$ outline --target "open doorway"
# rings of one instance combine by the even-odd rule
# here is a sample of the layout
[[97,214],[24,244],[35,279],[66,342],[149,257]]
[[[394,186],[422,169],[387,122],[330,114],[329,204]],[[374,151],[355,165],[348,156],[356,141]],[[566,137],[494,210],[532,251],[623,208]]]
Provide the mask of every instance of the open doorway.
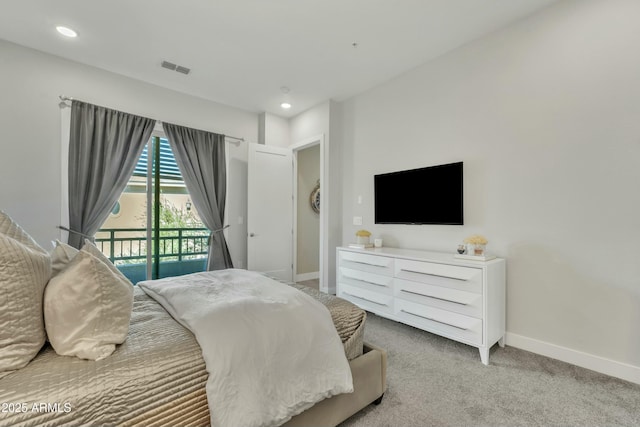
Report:
[[296,245],[295,281],[319,289],[320,261],[320,144],[314,145],[295,151],[296,165],[296,204],[294,208],[296,212]]
[[295,143],[291,146],[294,162],[294,215],[293,264],[294,280],[316,288],[323,292],[328,292],[328,265],[325,252],[327,247],[327,208],[328,194],[326,184],[324,135],[318,135]]

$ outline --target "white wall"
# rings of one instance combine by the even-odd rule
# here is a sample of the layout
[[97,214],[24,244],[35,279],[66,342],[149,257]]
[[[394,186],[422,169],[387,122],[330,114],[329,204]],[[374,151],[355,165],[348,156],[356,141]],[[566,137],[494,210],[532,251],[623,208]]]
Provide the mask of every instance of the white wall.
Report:
[[291,143],[294,144],[311,137],[321,134],[329,135],[330,127],[330,108],[331,102],[327,101],[303,112],[294,117],[289,120],[290,134]]
[[258,143],[268,145],[283,147],[288,147],[291,145],[290,136],[289,121],[286,119],[273,114],[264,112],[259,115],[259,130]]
[[[58,95],[63,95],[135,114],[183,125],[244,138],[249,142],[257,141],[258,122],[256,114],[182,94],[33,50],[0,40],[0,130],[0,207],[13,217],[41,244],[49,248],[49,241],[59,236],[56,226],[60,223],[61,172],[60,167],[60,148],[61,118]],[[228,239],[232,257],[236,266],[246,266],[246,226],[238,224],[238,217],[246,218],[246,173],[247,151],[246,142],[238,145],[228,144],[229,181],[228,185],[227,222],[232,225],[228,230]]]
[[[640,364],[640,245],[640,54],[640,2],[633,0],[578,0],[561,2],[513,26],[472,43],[343,103],[344,176],[343,243],[349,242],[357,228],[367,228],[391,246],[453,252],[464,237],[479,232],[489,237],[488,250],[507,259],[507,342],[525,346],[537,342],[541,349],[567,350],[572,357],[585,353],[590,361],[600,358],[637,375]],[[373,174],[445,163],[464,160],[465,226],[374,225],[373,220]],[[353,215],[364,216],[363,227],[351,225]],[[421,185],[414,187],[416,197],[420,197]],[[363,205],[357,205],[357,195],[363,195]]]

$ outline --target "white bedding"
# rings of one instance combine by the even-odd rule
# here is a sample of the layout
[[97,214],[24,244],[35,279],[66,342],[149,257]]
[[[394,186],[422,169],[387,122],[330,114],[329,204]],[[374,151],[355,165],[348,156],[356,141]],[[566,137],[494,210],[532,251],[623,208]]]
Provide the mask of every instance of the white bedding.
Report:
[[232,269],[143,282],[138,284],[148,295],[156,300],[177,320],[194,334],[202,350],[209,376],[206,387],[212,427],[243,426],[277,426],[321,400],[334,395],[353,391],[351,372],[339,337],[326,307],[311,297],[291,287],[257,273],[244,270]]

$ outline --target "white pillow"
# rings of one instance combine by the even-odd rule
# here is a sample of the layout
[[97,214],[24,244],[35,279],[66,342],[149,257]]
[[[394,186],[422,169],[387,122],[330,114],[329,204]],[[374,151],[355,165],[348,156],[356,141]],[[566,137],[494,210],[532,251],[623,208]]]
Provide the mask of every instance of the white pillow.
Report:
[[50,342],[57,354],[78,357],[83,359],[100,360],[112,354],[117,344],[121,344],[127,337],[133,302],[133,284],[92,244],[85,240],[85,245],[63,270],[50,280],[44,294],[44,315],[47,334]]
[[52,270],[51,277],[55,276],[62,271],[71,260],[78,254],[79,250],[73,247],[58,240],[55,240],[55,249],[51,252],[51,256]]
[[18,369],[25,366],[34,358],[45,342],[45,331],[42,313],[43,292],[50,275],[51,263],[49,254],[42,248],[17,224],[5,213],[0,210],[0,372]]

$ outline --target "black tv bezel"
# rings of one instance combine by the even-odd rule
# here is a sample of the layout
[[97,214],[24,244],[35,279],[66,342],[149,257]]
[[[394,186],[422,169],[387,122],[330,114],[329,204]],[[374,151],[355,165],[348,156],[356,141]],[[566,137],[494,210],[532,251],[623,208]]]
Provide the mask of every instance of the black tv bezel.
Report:
[[[374,224],[405,225],[464,225],[464,162],[462,161],[410,169],[378,174],[374,175]],[[451,167],[455,165],[460,165],[460,187],[459,191],[460,199],[460,222],[428,221],[378,221],[378,194],[377,181],[378,177],[414,173],[425,170],[432,170],[445,167]]]

